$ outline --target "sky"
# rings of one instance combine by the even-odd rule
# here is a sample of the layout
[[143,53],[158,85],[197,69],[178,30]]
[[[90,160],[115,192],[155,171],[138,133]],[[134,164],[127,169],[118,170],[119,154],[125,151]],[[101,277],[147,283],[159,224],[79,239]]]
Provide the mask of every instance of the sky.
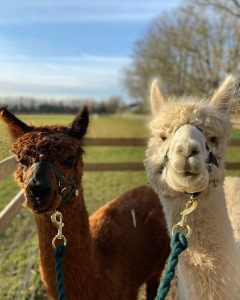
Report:
[[75,0],[0,0],[0,96],[22,96],[52,99],[81,99],[85,98],[106,99],[114,95],[122,96],[126,101],[130,101],[126,91],[121,82],[123,71],[130,63],[135,43],[146,30],[152,20],[158,15],[174,8],[180,4],[180,0],[93,0],[89,1]]

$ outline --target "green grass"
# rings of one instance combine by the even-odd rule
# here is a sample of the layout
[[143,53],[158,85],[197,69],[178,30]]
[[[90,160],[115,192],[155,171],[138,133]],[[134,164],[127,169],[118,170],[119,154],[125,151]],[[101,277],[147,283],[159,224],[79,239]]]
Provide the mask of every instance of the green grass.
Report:
[[13,198],[16,194],[19,189],[19,188],[17,184],[13,179],[13,175],[9,176],[5,179],[0,181],[0,210],[7,204],[8,200]]
[[[11,224],[0,238],[0,300],[8,300],[17,299],[21,300],[32,299],[37,300],[46,299],[39,280],[37,262],[37,240],[36,229],[31,215],[23,209],[15,218]],[[83,178],[84,194],[87,207],[90,214],[98,208],[111,199],[123,192],[133,187],[147,182],[145,172],[143,171],[129,171],[119,172],[114,171],[110,172],[85,172]],[[100,117],[91,119],[88,137],[148,137],[148,130],[146,124],[147,118],[143,117]],[[142,161],[144,157],[144,147],[85,147],[84,162],[133,162]],[[44,115],[46,116],[20,116],[23,120],[37,125],[44,124],[66,124],[71,122],[73,116]],[[18,187],[11,176],[0,182],[0,209],[2,209],[12,197],[17,193]],[[0,121],[0,160],[9,155],[9,149],[11,141],[5,129],[4,125]],[[227,161],[240,161],[240,151],[236,148],[232,147],[228,149],[227,157]],[[240,130],[234,130],[232,135],[236,138],[240,138]],[[240,176],[240,171],[229,171],[228,174]]]
[[234,128],[232,132],[232,138],[240,139],[240,129],[238,129]]

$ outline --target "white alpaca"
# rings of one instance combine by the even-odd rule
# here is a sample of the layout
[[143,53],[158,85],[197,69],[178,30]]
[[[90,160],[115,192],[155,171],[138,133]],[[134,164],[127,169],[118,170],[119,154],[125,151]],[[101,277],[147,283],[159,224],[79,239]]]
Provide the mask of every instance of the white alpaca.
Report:
[[[223,188],[224,176],[224,159],[227,142],[231,128],[228,114],[231,102],[236,93],[236,80],[233,76],[229,76],[215,93],[209,101],[192,98],[171,99],[165,100],[159,89],[156,81],[153,82],[151,92],[151,105],[154,119],[150,122],[151,134],[146,153],[145,165],[149,182],[159,197],[164,210],[170,234],[172,228],[180,219],[180,212],[184,209],[189,196],[185,193],[195,193],[202,192],[196,197],[199,206],[188,218],[188,222],[193,232],[189,240],[188,249],[181,254],[178,267],[180,287],[179,292],[180,299],[189,300],[240,300],[240,250],[237,246],[240,240],[240,179],[234,178],[227,178],[225,182],[225,193]],[[209,160],[211,151],[218,162],[210,161]],[[225,198],[226,193],[227,204]]]

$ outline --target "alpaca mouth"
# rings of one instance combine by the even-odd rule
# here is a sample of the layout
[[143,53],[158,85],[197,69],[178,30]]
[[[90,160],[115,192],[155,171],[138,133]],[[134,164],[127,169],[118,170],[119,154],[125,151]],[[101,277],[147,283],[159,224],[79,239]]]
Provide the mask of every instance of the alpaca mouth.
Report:
[[185,171],[183,174],[184,177],[191,177],[199,175],[194,173],[193,173],[189,171]]
[[37,214],[41,214],[46,213],[54,209],[51,209],[53,208],[48,207],[44,209],[33,210],[33,212]]
[[176,173],[174,169],[170,168],[168,168],[168,172],[164,174],[166,175],[165,180],[168,186],[172,189],[178,192],[191,193],[196,193],[204,191],[207,187],[209,183],[209,179],[208,174],[205,169],[199,171],[194,172],[193,170],[189,170],[183,169],[181,173],[180,172]]
[[48,203],[44,205],[40,204],[42,205],[34,204],[33,207],[33,212],[38,214],[47,212],[53,209],[52,207],[52,203]]
[[179,176],[186,177],[195,177],[199,175],[200,175],[201,171],[199,168],[197,169],[192,168],[188,166],[188,167],[183,168],[182,170],[174,168],[172,168],[173,172]]
[[52,201],[46,200],[39,197],[28,196],[26,197],[27,203],[27,205],[26,206],[33,212],[37,214],[45,213],[54,209]]

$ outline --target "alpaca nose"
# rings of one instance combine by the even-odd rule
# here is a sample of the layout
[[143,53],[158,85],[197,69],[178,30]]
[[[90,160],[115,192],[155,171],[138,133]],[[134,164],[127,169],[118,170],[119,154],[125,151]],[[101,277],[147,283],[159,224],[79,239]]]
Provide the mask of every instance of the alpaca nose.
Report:
[[33,179],[29,184],[29,188],[32,195],[37,198],[41,198],[49,196],[49,195],[51,192],[51,188],[47,183],[38,181]]
[[200,153],[200,144],[198,142],[194,141],[187,141],[185,142],[179,142],[176,146],[175,150],[176,154],[183,156],[186,158],[189,158],[194,156]]

